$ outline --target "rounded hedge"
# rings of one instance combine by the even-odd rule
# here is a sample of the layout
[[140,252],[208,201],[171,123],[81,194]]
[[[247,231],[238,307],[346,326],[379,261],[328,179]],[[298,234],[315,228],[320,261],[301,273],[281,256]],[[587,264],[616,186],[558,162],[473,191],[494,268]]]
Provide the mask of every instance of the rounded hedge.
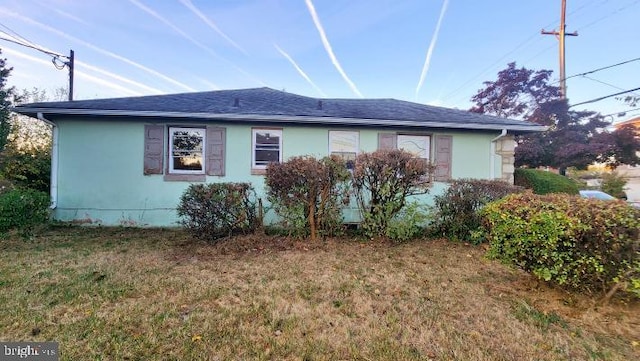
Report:
[[532,189],[535,194],[541,194],[539,195],[554,193],[579,194],[579,189],[578,184],[570,178],[557,174],[551,172],[534,169],[525,169],[519,168],[515,170],[514,177],[514,184],[528,189]]

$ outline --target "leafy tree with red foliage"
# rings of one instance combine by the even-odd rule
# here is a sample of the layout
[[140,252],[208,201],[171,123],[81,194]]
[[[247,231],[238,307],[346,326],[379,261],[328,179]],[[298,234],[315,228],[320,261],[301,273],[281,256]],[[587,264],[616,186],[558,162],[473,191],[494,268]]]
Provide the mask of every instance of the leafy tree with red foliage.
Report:
[[611,133],[605,129],[609,124],[600,113],[589,111],[571,111],[567,100],[561,99],[559,88],[549,83],[553,71],[547,70],[534,71],[523,67],[519,68],[513,62],[508,64],[507,68],[499,72],[497,80],[484,82],[485,87],[477,92],[471,99],[475,104],[470,111],[479,113],[524,120],[549,127],[547,131],[519,136],[516,140],[518,144],[515,154],[515,165],[532,167],[547,166],[559,168],[562,174],[566,168],[571,166],[582,169],[595,161],[616,165],[621,163],[634,165],[640,164],[640,160],[634,151],[640,148],[640,139],[632,135],[629,129],[621,128]]

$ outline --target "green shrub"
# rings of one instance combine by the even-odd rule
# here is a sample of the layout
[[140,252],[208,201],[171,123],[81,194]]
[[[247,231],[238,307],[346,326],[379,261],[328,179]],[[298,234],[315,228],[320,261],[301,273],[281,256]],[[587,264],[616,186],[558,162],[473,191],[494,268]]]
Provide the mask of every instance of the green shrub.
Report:
[[425,194],[429,191],[431,177],[434,167],[423,160],[415,158],[412,154],[403,150],[379,150],[371,153],[362,153],[357,156],[352,182],[358,204],[362,217],[362,228],[366,237],[373,238],[386,234],[388,224],[399,211],[406,205],[408,195]]
[[578,184],[569,178],[555,173],[533,169],[525,169],[519,168],[515,170],[514,177],[514,184],[528,189],[532,189],[535,194],[563,193],[572,194],[578,194],[579,190]]
[[235,234],[244,234],[253,232],[259,224],[256,214],[255,192],[249,183],[212,183],[210,184],[192,184],[186,189],[181,198],[177,211],[181,218],[181,224],[187,228],[194,237],[211,241]]
[[386,236],[390,239],[397,242],[404,242],[424,236],[426,226],[429,221],[429,214],[427,210],[417,202],[411,202],[404,207],[401,211],[392,218],[386,230]]
[[287,162],[269,164],[267,169],[265,181],[267,188],[268,199],[275,211],[284,221],[285,227],[295,234],[300,236],[309,234],[312,240],[317,238],[318,234],[325,235],[335,235],[342,227],[341,205],[347,194],[347,181],[350,175],[343,161],[335,157],[327,157],[320,159],[308,156],[291,157]]
[[49,211],[50,199],[47,193],[29,189],[14,189],[0,194],[0,232],[5,232],[14,229],[30,232],[35,226],[47,223],[49,218]]
[[532,273],[539,278],[567,288],[589,292],[604,292],[623,285],[627,292],[640,296],[640,211],[621,202],[601,201],[560,194],[542,196],[526,193],[509,196],[486,206],[481,213],[486,234],[490,242],[490,255]]
[[509,194],[522,192],[523,188],[502,181],[492,180],[461,179],[453,181],[444,193],[434,198],[435,222],[431,226],[431,231],[434,236],[445,237],[454,240],[462,240],[480,244],[483,240],[477,231],[481,228],[481,218],[478,211],[488,203],[502,198]]
[[627,183],[627,179],[616,172],[602,174],[602,180],[601,189],[602,191],[620,199],[626,199],[626,194],[624,188]]

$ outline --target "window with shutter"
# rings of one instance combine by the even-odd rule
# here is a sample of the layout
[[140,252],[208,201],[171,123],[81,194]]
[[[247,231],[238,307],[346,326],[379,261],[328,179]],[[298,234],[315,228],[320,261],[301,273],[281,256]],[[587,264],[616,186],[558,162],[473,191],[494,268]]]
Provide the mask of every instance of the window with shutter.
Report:
[[[210,126],[204,127],[168,127],[168,141],[164,141],[166,125],[145,125],[144,156],[144,174],[165,174],[164,179],[168,181],[206,181],[205,175],[220,176],[225,176],[225,162],[226,128]],[[167,171],[162,171],[165,163]]]

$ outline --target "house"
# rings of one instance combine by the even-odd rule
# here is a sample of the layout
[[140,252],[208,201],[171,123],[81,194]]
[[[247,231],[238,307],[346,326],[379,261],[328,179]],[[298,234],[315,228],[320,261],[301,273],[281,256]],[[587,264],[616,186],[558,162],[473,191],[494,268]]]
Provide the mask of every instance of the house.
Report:
[[[625,192],[629,201],[634,202],[640,202],[640,166],[625,165],[618,166],[615,170],[619,175],[623,176],[628,180],[625,188]],[[613,125],[617,129],[624,126],[630,125],[635,127],[637,136],[640,137],[640,117],[635,117],[625,121]],[[636,152],[640,157],[640,149]]]
[[264,195],[264,175],[268,163],[282,161],[297,155],[325,156],[333,153],[352,160],[359,152],[387,148],[404,148],[437,164],[433,193],[443,190],[442,182],[452,178],[472,178],[513,180],[514,135],[544,130],[543,127],[527,122],[390,99],[318,99],[265,88],[255,88],[153,96],[25,104],[15,108],[16,112],[43,120],[54,126],[51,193],[54,216],[57,220],[108,225],[166,226],[177,225],[176,207],[184,190],[193,182],[251,182],[259,195]]

